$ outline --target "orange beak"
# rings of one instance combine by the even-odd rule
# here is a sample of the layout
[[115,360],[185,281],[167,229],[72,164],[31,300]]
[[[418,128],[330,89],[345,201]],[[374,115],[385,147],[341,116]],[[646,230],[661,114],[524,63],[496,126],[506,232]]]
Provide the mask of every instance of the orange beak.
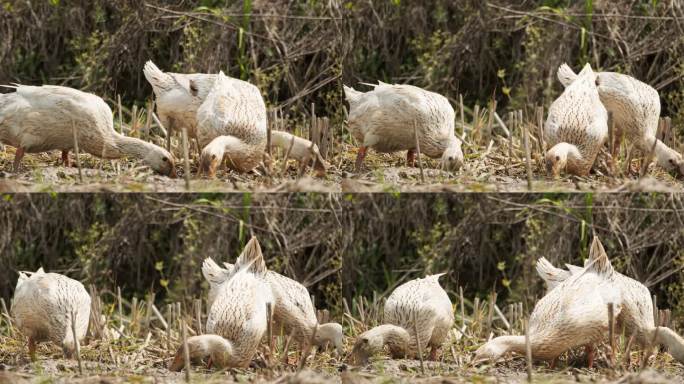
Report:
[[168,370],[175,372],[179,372],[183,369],[184,365],[184,358],[182,348],[182,346],[177,352],[173,360],[169,366]]
[[218,159],[213,156],[210,158],[203,157],[200,166],[199,173],[200,175],[204,174],[209,178],[215,178],[216,173],[219,165]]

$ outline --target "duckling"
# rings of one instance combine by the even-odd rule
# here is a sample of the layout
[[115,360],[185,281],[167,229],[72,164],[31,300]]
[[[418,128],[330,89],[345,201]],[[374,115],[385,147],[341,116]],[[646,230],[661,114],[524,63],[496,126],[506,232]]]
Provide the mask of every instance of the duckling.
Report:
[[575,82],[565,90],[561,96],[552,103],[547,121],[545,125],[545,136],[551,147],[545,155],[548,174],[556,178],[560,176],[561,172],[566,172],[580,176],[586,176],[591,169],[600,150],[608,136],[607,112],[599,98],[596,82],[597,77],[588,63],[582,71]]
[[141,159],[153,169],[162,174],[175,176],[174,160],[170,153],[160,147],[136,138],[124,136],[114,130],[112,112],[110,108],[100,97],[71,88],[58,86],[30,86],[18,85],[9,88],[15,88],[16,92],[0,94],[0,141],[17,148],[13,167],[17,172],[25,152],[35,153],[61,149],[64,165],[69,166],[69,151],[74,148],[74,135],[76,135],[80,150],[105,159],[113,159],[129,156]]
[[360,364],[365,364],[372,355],[380,351],[387,345],[392,358],[413,357],[418,355],[419,349],[426,352],[427,346],[431,347],[430,359],[437,359],[437,352],[447,338],[448,334],[454,323],[452,304],[447,294],[439,283],[439,278],[445,274],[438,274],[410,281],[401,285],[393,291],[387,300],[384,307],[384,323],[361,334],[356,340],[352,353],[355,361]]
[[265,104],[258,88],[253,85],[243,81],[226,77],[222,71],[217,76],[212,88],[197,112],[197,131],[200,145],[204,146],[200,158],[200,173],[206,174],[210,177],[214,177],[218,167],[226,156],[229,167],[240,172],[249,172],[262,162],[265,151],[267,136],[267,114]]
[[[653,87],[630,76],[611,72],[599,72],[598,77],[598,91],[600,99],[608,111],[612,112],[617,130],[613,136],[618,140],[624,131],[627,140],[634,143],[637,148],[644,154],[649,154],[653,148],[659,166],[667,170],[673,170],[684,176],[684,160],[681,155],[656,138],[661,108],[659,94]],[[565,87],[570,86],[578,77],[567,64],[562,64],[558,70],[558,78]]]
[[442,166],[452,170],[457,170],[463,165],[464,159],[461,140],[456,137],[454,129],[455,113],[448,100],[441,95],[410,85],[391,85],[380,82],[373,90],[365,93],[343,86],[346,98],[350,105],[349,118],[349,130],[361,145],[356,159],[356,170],[360,169],[369,147],[384,153],[408,150],[407,161],[409,166],[413,166],[416,152],[415,130],[417,130],[421,153],[433,158],[441,158]]
[[76,336],[79,342],[85,338],[89,324],[91,299],[82,283],[57,273],[47,273],[41,268],[33,273],[20,272],[15,291],[11,308],[11,315],[15,324],[22,334],[28,337],[28,345],[30,356],[35,357],[37,343],[50,341],[61,346],[65,357],[69,359],[73,356],[76,346],[72,329],[72,316],[76,327]]
[[[316,311],[308,291],[303,285],[291,279],[269,270],[264,277],[273,292],[274,298],[273,318],[275,323],[282,326],[288,334],[294,333],[295,341],[302,347],[310,342],[315,329],[314,345],[322,347],[329,345],[334,347],[339,356],[343,353],[343,333],[342,326],[337,323],[331,323],[319,324],[316,315]],[[220,267],[210,258],[206,258],[202,266],[202,272],[210,287],[208,298],[208,305],[211,306],[215,299],[218,287],[226,281],[230,279],[235,268],[232,264],[224,263],[225,268]]]
[[[275,301],[270,287],[265,280],[266,268],[258,241],[253,237],[248,243],[237,261],[231,278],[216,287],[215,298],[210,307],[206,327],[208,334],[190,337],[187,341],[190,356],[193,360],[210,357],[213,364],[220,368],[233,367],[248,367],[268,327],[267,306]],[[184,349],[181,345],[169,367],[170,371],[179,371],[183,369],[185,358]]]

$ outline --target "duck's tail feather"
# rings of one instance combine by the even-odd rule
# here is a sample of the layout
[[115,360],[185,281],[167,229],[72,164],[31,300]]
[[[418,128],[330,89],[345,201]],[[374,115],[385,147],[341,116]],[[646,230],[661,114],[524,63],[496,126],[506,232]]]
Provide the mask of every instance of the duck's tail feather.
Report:
[[160,91],[164,92],[169,90],[175,87],[177,83],[174,78],[170,75],[162,71],[151,61],[147,61],[143,69],[144,75],[148,82],[152,85],[155,92]]
[[354,104],[358,102],[363,93],[345,85],[343,86],[344,90],[345,96],[347,100],[350,104]]
[[261,275],[265,274],[267,270],[260,245],[256,237],[252,237],[245,247],[235,263],[235,267],[240,271],[244,270]]
[[576,80],[577,76],[567,63],[564,63],[558,68],[557,75],[558,80],[562,83],[564,87],[568,87],[570,85]]
[[206,280],[212,285],[216,285],[220,284],[224,282],[228,276],[227,270],[220,267],[214,260],[210,258],[206,258],[203,262],[202,267],[202,273]]
[[586,267],[587,271],[592,271],[598,274],[604,275],[608,275],[613,274],[614,270],[605,250],[598,236],[594,236],[590,250],[589,257]]
[[543,257],[537,260],[536,266],[536,270],[540,277],[544,280],[547,285],[548,289],[551,290],[564,281],[570,276],[570,272],[559,268],[554,267],[546,258]]

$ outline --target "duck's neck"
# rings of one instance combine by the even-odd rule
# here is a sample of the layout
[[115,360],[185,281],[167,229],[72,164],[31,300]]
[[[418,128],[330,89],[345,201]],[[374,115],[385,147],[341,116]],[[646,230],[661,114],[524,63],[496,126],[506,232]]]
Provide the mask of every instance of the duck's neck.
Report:
[[657,162],[657,164],[661,167],[668,170],[672,169],[674,167],[670,160],[681,160],[682,156],[677,152],[669,147],[660,140],[656,139],[655,148],[653,146],[654,142],[654,138],[642,140],[641,150],[647,155],[649,155],[652,149]]
[[663,346],[667,348],[668,352],[677,360],[682,363],[684,363],[684,339],[668,327],[658,327],[651,330],[651,335],[657,331],[657,335],[655,337],[656,343]]
[[494,339],[489,342],[494,349],[497,353],[496,359],[510,352],[522,355],[526,354],[526,349],[525,336],[501,336]]
[[341,325],[337,323],[326,323],[324,324],[318,324],[316,328],[316,345],[323,347],[327,345],[333,346],[340,355],[343,351],[342,339],[342,332]]
[[385,324],[376,327],[368,331],[366,334],[368,338],[377,337],[381,340],[380,345],[388,347],[393,357],[405,356],[407,353],[410,340],[410,336],[406,329],[401,327],[389,324]]
[[140,139],[122,135],[114,131],[108,139],[103,141],[103,145],[99,154],[102,158],[109,159],[114,159],[128,156],[143,159],[154,149],[154,145]]

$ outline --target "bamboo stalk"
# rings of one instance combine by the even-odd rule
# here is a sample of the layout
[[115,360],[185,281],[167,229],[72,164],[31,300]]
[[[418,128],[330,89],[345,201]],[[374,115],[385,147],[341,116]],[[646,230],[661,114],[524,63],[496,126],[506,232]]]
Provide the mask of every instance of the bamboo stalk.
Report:
[[460,112],[461,130],[462,128],[461,136],[461,140],[464,141],[466,136],[465,115],[464,110],[464,106],[463,95],[459,93],[459,102]]
[[75,349],[74,352],[76,356],[78,363],[79,375],[83,376],[83,364],[80,352],[80,345],[77,334],[76,329],[76,311],[72,311],[71,316],[71,327],[74,345]]
[[267,304],[266,302],[267,316],[267,330],[268,340],[269,352],[268,356],[267,361],[269,368],[271,365],[271,360],[274,355],[273,334],[273,324],[272,309],[272,305],[269,301]]
[[190,377],[190,355],[189,348],[187,340],[187,330],[184,321],[181,321],[182,333],[182,338],[184,355],[185,365],[185,381],[189,383],[191,378]]
[[425,184],[425,179],[424,172],[421,155],[420,144],[416,122],[414,120],[413,124],[414,128],[414,135],[416,147],[416,156],[419,167],[420,173],[421,183]]
[[187,128],[183,126],[182,131],[182,142],[183,148],[184,164],[184,168],[185,189],[189,191],[190,189],[190,171],[189,152]]
[[76,158],[76,162],[78,170],[79,182],[83,184],[83,178],[81,165],[80,160],[80,152],[78,142],[78,137],[77,135],[74,121],[72,119],[72,130],[74,146],[74,150]]
[[[522,128],[524,137],[524,146],[526,159],[527,181],[527,186],[529,191],[533,191],[533,178],[532,167],[531,152],[529,140],[529,130],[526,124],[520,124]],[[522,119],[519,120],[522,123]]]
[[418,330],[416,311],[414,311],[413,314],[413,323],[414,331],[416,339],[416,343],[417,347],[418,355],[420,362],[421,374],[425,375],[424,359],[423,358],[422,348],[419,337]]
[[609,339],[611,351],[610,362],[611,367],[614,371],[615,367],[615,358],[616,354],[615,337],[615,333],[614,310],[614,303],[608,303],[607,306],[608,306],[609,334]]
[[197,332],[198,334],[202,334],[202,303],[201,299],[196,299],[195,302],[195,312],[197,327]]
[[123,134],[123,113],[122,108],[121,95],[117,93],[117,102],[118,112],[119,132],[121,134]]
[[524,323],[525,333],[526,359],[527,363],[527,381],[531,383],[533,381],[532,368],[532,352],[530,340],[529,329],[529,321],[525,319]]

